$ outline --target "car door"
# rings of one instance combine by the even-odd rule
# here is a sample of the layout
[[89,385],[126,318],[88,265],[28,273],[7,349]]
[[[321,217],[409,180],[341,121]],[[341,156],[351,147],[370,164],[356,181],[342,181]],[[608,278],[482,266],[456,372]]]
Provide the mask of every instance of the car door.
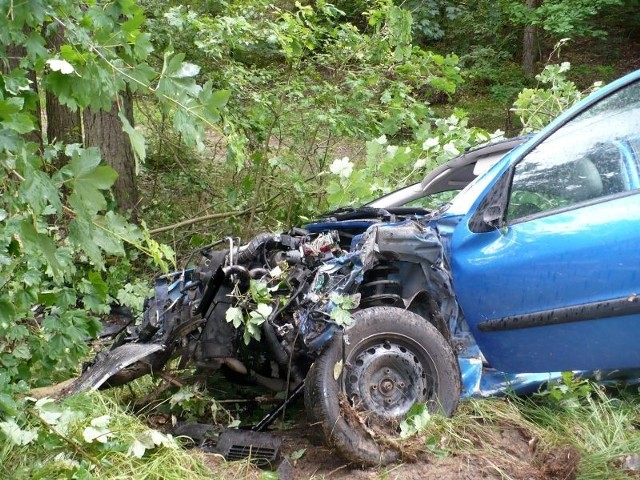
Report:
[[629,368],[640,367],[640,80],[622,86],[570,119],[525,150],[485,193],[476,210],[471,212],[456,228],[451,239],[451,265],[454,287],[463,314],[485,357],[492,366],[505,372],[532,372]]

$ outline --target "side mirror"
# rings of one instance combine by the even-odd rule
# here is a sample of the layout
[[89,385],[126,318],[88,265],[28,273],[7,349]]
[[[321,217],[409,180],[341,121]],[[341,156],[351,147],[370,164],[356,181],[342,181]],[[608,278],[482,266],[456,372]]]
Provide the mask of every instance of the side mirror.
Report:
[[502,222],[504,215],[504,210],[502,205],[495,204],[491,205],[484,209],[482,218],[484,223],[494,228],[499,228],[502,226]]

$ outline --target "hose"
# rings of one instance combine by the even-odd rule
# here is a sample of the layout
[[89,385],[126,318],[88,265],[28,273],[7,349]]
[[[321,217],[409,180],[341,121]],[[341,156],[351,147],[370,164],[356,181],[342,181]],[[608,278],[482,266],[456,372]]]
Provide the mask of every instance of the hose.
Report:
[[292,363],[290,364],[288,352],[285,349],[280,343],[274,328],[272,324],[267,320],[262,324],[262,328],[264,335],[264,337],[278,365],[286,371],[290,366],[291,372],[291,377],[295,384],[296,383],[301,382],[304,378],[300,373],[296,365]]
[[239,252],[237,258],[237,263],[243,263],[251,260],[255,258],[256,254],[261,247],[268,242],[277,240],[278,236],[274,234],[266,232],[264,232],[257,235],[245,246]]

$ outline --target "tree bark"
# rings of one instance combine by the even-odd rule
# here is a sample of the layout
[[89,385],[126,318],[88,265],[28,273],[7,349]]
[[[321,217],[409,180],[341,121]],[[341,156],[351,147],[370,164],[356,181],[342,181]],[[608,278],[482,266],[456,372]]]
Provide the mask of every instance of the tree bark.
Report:
[[135,160],[129,137],[122,129],[122,125],[117,112],[122,111],[133,127],[133,104],[131,92],[127,90],[119,96],[118,101],[114,102],[110,111],[86,109],[83,113],[85,146],[99,146],[103,159],[119,174],[113,190],[120,212],[125,214],[129,211],[131,220],[135,220],[135,212],[138,201],[138,194],[135,167]]
[[[522,66],[524,74],[527,78],[532,78],[535,74],[535,63],[537,59],[537,45],[538,39],[537,30],[537,26],[529,24],[524,26],[523,43]],[[540,6],[540,0],[526,0],[525,2],[527,8],[534,10]]]
[[[49,143],[60,142],[65,144],[78,143],[82,143],[82,132],[80,110],[73,111],[66,106],[60,103],[57,96],[47,91],[46,97],[47,138]],[[64,44],[64,29],[59,25],[57,29],[47,40],[47,47],[53,51],[58,51],[60,46]],[[58,167],[62,167],[63,158],[60,158]]]

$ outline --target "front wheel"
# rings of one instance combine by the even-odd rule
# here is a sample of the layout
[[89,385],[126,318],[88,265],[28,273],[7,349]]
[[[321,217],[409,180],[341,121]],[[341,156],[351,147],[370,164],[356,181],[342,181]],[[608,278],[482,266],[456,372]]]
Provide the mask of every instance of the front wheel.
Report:
[[460,398],[460,375],[457,360],[452,348],[436,328],[423,318],[411,312],[393,307],[373,307],[356,312],[353,316],[353,325],[336,336],[310,369],[305,382],[305,406],[310,419],[321,423],[325,438],[340,454],[349,460],[364,465],[387,464],[399,458],[399,452],[385,444],[384,438],[398,437],[400,423],[415,403],[425,403],[430,412],[451,416]]

